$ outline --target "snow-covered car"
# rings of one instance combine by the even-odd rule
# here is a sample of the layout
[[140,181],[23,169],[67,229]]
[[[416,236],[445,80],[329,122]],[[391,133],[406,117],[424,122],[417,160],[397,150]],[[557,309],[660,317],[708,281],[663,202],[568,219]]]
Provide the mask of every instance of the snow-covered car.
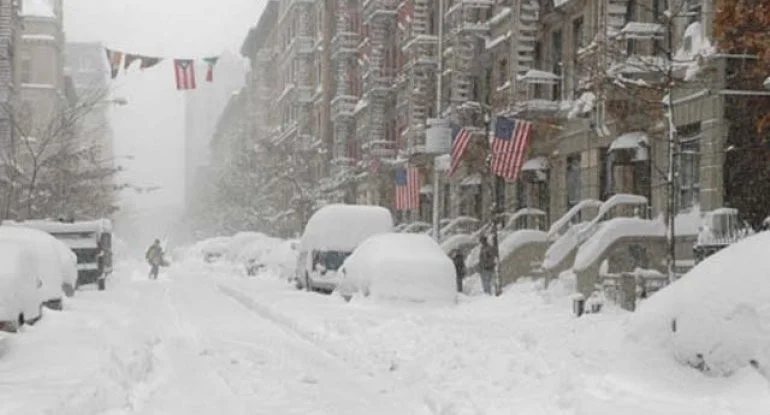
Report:
[[204,240],[197,243],[190,248],[190,256],[202,259],[209,264],[217,261],[224,257],[230,244],[231,237],[216,237]]
[[753,366],[770,380],[770,285],[767,280],[770,275],[770,230],[748,237],[725,248],[705,259],[678,280],[643,301],[631,320],[633,337],[641,341],[651,341],[657,346],[670,350],[678,361],[706,372],[718,375],[729,375],[747,367]]
[[340,269],[341,279],[338,289],[339,294],[348,299],[357,293],[377,299],[406,301],[410,302],[452,304],[456,302],[456,277],[453,263],[434,240],[426,235],[402,233],[390,233],[370,237],[357,248]]
[[295,277],[297,287],[309,290],[320,290],[330,292],[335,289],[339,279],[337,271],[344,261],[364,240],[374,235],[393,232],[393,219],[389,210],[379,206],[332,204],[323,207],[313,214],[306,226],[301,240]]
[[5,241],[27,247],[35,257],[36,266],[42,285],[39,291],[41,295],[40,304],[52,309],[61,309],[65,285],[73,285],[72,280],[73,272],[76,276],[77,271],[71,261],[71,257],[64,254],[62,249],[61,242],[49,234],[36,229],[12,226],[0,226],[0,241]]
[[261,237],[253,240],[246,245],[240,248],[234,257],[233,262],[244,265],[248,275],[253,276],[260,272],[266,266],[265,259],[268,254],[281,240],[261,234]]
[[33,323],[41,317],[41,306],[40,302],[42,282],[38,276],[37,267],[37,259],[33,252],[28,245],[20,244],[5,240],[0,240],[0,331],[15,332],[21,326],[28,323]]
[[283,279],[289,280],[293,275],[298,256],[299,240],[286,240],[273,247],[265,256],[263,261],[265,269],[270,272]]

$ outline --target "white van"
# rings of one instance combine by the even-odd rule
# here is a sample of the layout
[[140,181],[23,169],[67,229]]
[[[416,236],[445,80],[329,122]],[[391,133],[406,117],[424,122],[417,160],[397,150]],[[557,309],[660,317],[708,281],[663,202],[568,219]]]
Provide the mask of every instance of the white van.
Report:
[[47,233],[36,229],[11,226],[0,226],[0,241],[5,241],[27,247],[34,254],[37,270],[42,284],[40,288],[41,304],[51,309],[62,310],[62,298],[68,286],[74,284],[73,278],[76,274],[76,266],[72,256],[68,257],[63,254],[62,243]]
[[32,248],[24,244],[19,244],[12,241],[0,241],[0,331],[7,332],[16,332],[22,325],[34,323],[41,317],[40,291],[42,284],[37,267],[38,261]]
[[306,226],[300,242],[295,281],[298,289],[333,291],[339,282],[337,271],[344,261],[356,247],[369,237],[374,235],[392,232],[394,225],[390,211],[382,207],[376,206],[334,204],[323,207],[313,214]]

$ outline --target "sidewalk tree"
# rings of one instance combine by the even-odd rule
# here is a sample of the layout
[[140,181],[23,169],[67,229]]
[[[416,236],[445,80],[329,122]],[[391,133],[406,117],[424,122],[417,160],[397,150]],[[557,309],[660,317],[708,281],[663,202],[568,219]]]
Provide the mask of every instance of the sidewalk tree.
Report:
[[719,0],[715,16],[715,30],[716,38],[722,52],[736,56],[727,61],[727,89],[749,91],[745,94],[725,97],[726,119],[729,120],[725,159],[726,170],[725,181],[726,198],[731,206],[738,209],[741,216],[753,226],[758,227],[769,213],[767,208],[770,204],[770,129],[770,97],[756,95],[752,96],[750,91],[761,91],[764,81],[770,74],[770,33],[767,29],[770,25],[770,0]]

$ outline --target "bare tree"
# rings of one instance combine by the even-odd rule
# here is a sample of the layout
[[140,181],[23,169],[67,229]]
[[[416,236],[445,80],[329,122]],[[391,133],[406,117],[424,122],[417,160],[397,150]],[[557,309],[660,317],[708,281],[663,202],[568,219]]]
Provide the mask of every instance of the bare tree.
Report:
[[9,215],[12,207],[24,210],[15,215],[27,217],[63,214],[59,209],[70,202],[78,202],[73,194],[71,199],[62,199],[74,189],[84,187],[89,190],[80,190],[82,201],[93,204],[111,196],[111,189],[105,189],[100,195],[93,192],[104,185],[104,179],[113,175],[117,169],[105,168],[106,160],[99,160],[105,156],[100,153],[100,143],[94,143],[91,138],[95,131],[84,130],[83,120],[91,113],[106,102],[107,90],[91,90],[71,101],[61,100],[48,109],[42,105],[34,110],[26,103],[11,102],[0,106],[10,119],[13,138],[9,146],[0,149],[0,160],[7,166],[5,177],[8,200],[4,214]]

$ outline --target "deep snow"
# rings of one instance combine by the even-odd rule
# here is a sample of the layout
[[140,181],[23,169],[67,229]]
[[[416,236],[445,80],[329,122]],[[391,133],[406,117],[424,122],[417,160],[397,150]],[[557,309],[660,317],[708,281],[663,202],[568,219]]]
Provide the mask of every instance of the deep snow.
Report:
[[570,314],[569,296],[574,290],[571,279],[557,279],[547,291],[539,283],[526,281],[512,286],[500,297],[462,297],[458,305],[423,307],[415,305],[385,304],[358,298],[347,304],[342,298],[294,290],[288,282],[270,274],[246,279],[240,267],[189,259],[164,270],[160,281],[147,281],[144,264],[122,264],[115,271],[118,277],[105,292],[83,292],[65,302],[64,312],[47,311],[43,321],[6,341],[6,351],[0,358],[0,414],[98,414],[102,415],[143,414],[371,414],[625,414],[765,414],[770,404],[769,383],[752,368],[742,368],[729,378],[712,378],[677,362],[667,348],[630,334],[630,314],[608,306],[604,313],[576,318]]

